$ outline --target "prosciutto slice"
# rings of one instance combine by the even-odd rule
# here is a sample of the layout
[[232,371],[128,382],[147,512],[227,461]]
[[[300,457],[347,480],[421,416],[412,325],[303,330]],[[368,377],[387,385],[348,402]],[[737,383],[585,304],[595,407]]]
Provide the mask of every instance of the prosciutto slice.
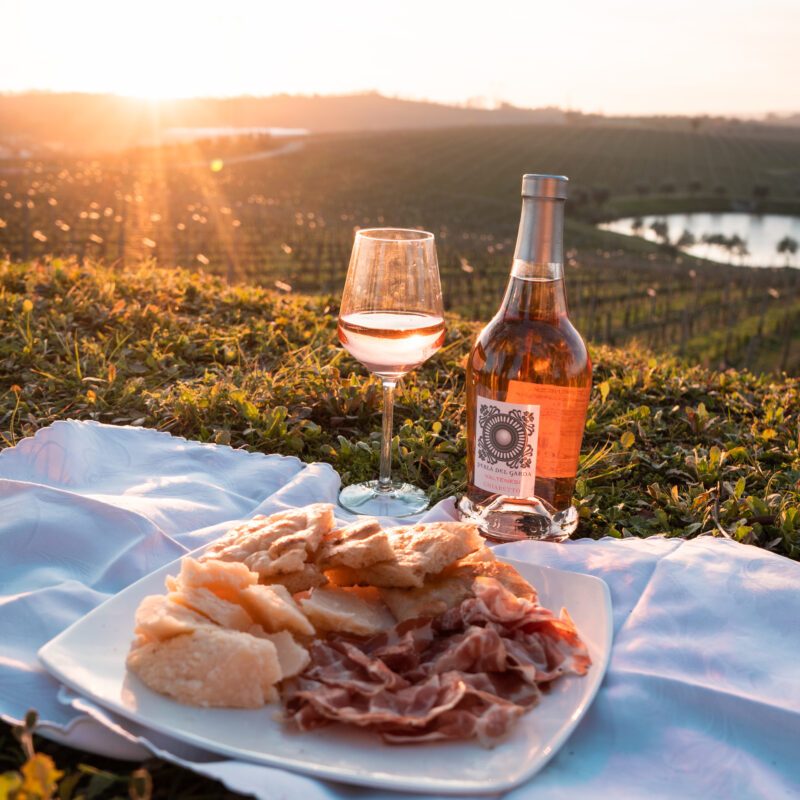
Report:
[[537,704],[543,688],[563,674],[584,675],[592,662],[566,610],[558,618],[534,599],[517,597],[492,578],[478,577],[473,586],[473,596],[436,618],[409,620],[366,640],[334,635],[311,646],[311,662],[302,675],[284,686],[286,717],[298,730],[308,730],[334,722],[350,724],[377,731],[387,743],[402,744],[473,738],[490,747],[506,736],[520,715]]

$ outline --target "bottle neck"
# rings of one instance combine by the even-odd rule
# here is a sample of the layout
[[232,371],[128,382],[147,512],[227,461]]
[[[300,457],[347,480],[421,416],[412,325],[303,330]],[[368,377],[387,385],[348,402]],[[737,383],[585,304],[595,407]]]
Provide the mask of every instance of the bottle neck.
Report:
[[564,199],[523,197],[521,216],[512,270],[512,277],[552,280],[563,278],[563,237]]
[[510,279],[501,310],[504,316],[525,319],[549,319],[567,315],[566,293],[564,288],[563,251],[564,199],[523,197],[521,218]]

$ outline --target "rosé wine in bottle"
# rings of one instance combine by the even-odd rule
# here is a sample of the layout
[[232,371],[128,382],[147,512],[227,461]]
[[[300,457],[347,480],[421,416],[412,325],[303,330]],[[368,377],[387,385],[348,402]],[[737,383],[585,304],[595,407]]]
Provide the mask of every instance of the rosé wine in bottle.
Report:
[[458,504],[462,517],[474,520],[486,537],[502,540],[529,538],[558,541],[567,538],[577,528],[578,514],[571,504],[591,387],[592,368],[585,344],[568,317],[563,268],[563,213],[568,178],[562,176],[524,175],[522,188],[523,204],[519,232],[509,284],[499,311],[478,337],[467,364],[467,491]]

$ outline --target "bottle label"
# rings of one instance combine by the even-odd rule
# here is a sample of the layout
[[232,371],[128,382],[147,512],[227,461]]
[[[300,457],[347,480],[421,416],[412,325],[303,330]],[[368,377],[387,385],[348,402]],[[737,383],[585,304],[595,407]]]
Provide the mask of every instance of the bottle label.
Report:
[[488,399],[478,396],[477,401],[475,464],[474,484],[487,492],[515,497],[528,497],[534,494],[540,415],[540,406],[536,404],[521,404]]
[[477,397],[475,464],[474,484],[486,491],[516,497],[533,497],[536,476],[551,478],[574,477],[576,473],[591,387],[568,387],[513,381],[509,382],[506,402]]

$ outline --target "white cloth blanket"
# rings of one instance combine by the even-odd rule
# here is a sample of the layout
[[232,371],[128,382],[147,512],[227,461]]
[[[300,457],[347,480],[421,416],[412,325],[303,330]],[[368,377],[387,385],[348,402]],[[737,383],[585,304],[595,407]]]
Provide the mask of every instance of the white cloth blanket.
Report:
[[[800,796],[800,565],[756,548],[710,538],[685,541],[655,537],[648,540],[579,540],[561,545],[524,543],[503,546],[497,551],[518,559],[599,576],[611,586],[615,639],[609,673],[592,708],[563,748],[542,772],[505,798],[786,798]],[[231,789],[261,798],[400,798],[397,794],[325,783],[277,769],[238,762],[197,750],[124,721],[59,687],[40,667],[35,654],[40,646],[106,598],[156,568],[221,534],[232,521],[320,500],[335,502],[340,480],[331,466],[195,443],[150,430],[61,421],[0,454],[0,716],[8,722],[19,720],[30,707],[37,708],[49,734],[86,750],[140,760],[150,752],[224,782]],[[422,519],[445,519],[454,516],[451,500],[430,510]]]

